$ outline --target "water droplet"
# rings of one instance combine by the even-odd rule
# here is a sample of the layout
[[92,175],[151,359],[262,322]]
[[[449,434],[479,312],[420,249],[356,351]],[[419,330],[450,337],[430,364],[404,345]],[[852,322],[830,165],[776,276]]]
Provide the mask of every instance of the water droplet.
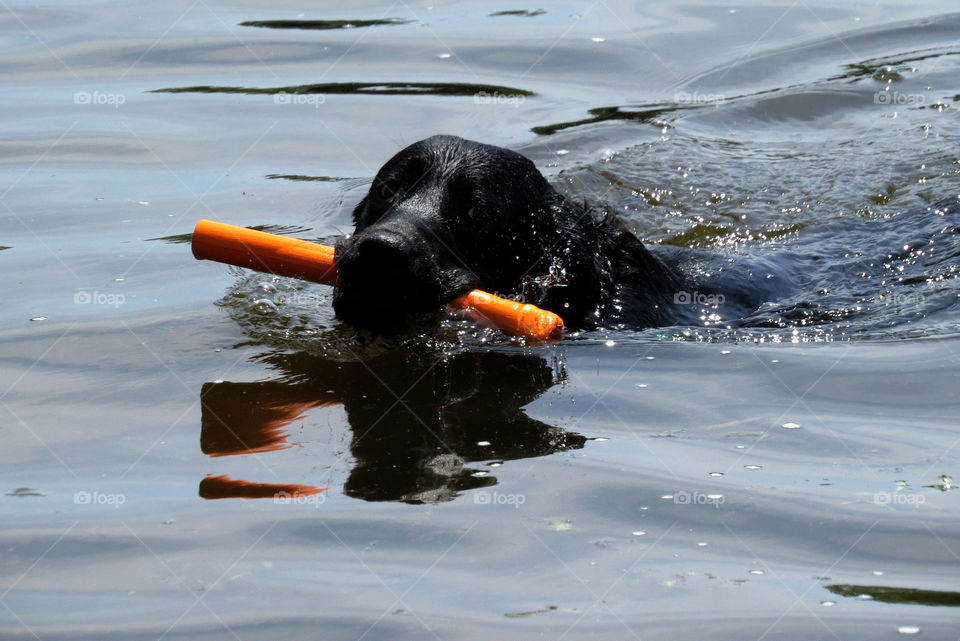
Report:
[[447,59],[451,58],[452,54],[448,53],[441,53],[436,55],[436,57],[440,59]]
[[471,474],[472,477],[484,477],[489,476],[489,473],[485,471],[477,471],[472,473]]
[[798,429],[802,426],[800,424],[792,422],[790,422],[782,424],[782,428],[787,429]]
[[727,355],[731,353],[731,350],[723,350],[719,353],[721,353],[721,355]]
[[648,386],[648,384],[637,384],[637,387],[640,388],[647,388]]
[[639,536],[643,536],[647,533],[644,531],[635,531],[631,533],[634,536],[641,537]]
[[670,494],[666,495],[661,495],[660,498],[661,500],[665,500],[669,501],[674,499],[674,495]]
[[616,342],[612,340],[607,340],[604,344],[608,347],[612,347],[616,345]]
[[756,569],[755,570],[751,570],[750,569],[749,574],[754,575],[763,575],[765,574],[764,570]]
[[594,37],[590,39],[594,42],[597,43],[605,42],[606,39],[602,37]]
[[873,600],[873,596],[869,594],[860,594],[855,598],[862,600]]
[[655,357],[653,356],[647,356],[646,355],[645,360],[655,360]]
[[735,448],[738,449],[745,449],[746,446],[744,445],[735,445]]
[[774,363],[779,363],[779,359],[773,359],[769,362]]
[[897,631],[901,634],[912,635],[920,633],[920,628],[917,626],[900,626]]
[[555,155],[559,156],[563,156],[569,154],[569,150],[565,149],[560,149],[555,152]]
[[503,462],[500,461],[490,462],[489,467],[495,468],[503,465]]
[[488,441],[478,441],[477,444],[478,446],[485,447],[489,446],[492,444]]
[[699,547],[704,547],[708,546],[708,542],[701,541],[696,544]]
[[270,314],[278,311],[278,307],[274,302],[267,299],[261,299],[254,302],[252,311],[259,314]]
[[875,576],[881,576],[884,574],[883,571],[876,570],[871,573]]
[[902,80],[902,76],[896,69],[891,66],[886,66],[878,69],[872,74],[872,78],[876,81],[890,83]]
[[557,532],[561,532],[568,531],[572,530],[572,522],[569,520],[565,520],[561,521],[551,521],[547,524],[549,528]]
[[835,601],[829,600],[825,600],[820,603],[822,606],[827,607],[832,607],[836,605],[838,603]]
[[722,472],[713,472],[709,473],[710,478],[711,477],[720,477],[724,476],[724,473]]
[[31,321],[43,321],[47,320],[47,317],[43,316],[39,316],[28,319]]
[[724,496],[721,494],[707,494],[707,499],[713,501],[718,501],[723,500]]
[[593,440],[596,442],[604,442],[609,441],[609,438],[605,437],[597,437],[591,440]]
[[758,465],[754,465],[752,464],[750,465],[744,465],[744,468],[748,470],[758,470],[762,469],[762,466]]

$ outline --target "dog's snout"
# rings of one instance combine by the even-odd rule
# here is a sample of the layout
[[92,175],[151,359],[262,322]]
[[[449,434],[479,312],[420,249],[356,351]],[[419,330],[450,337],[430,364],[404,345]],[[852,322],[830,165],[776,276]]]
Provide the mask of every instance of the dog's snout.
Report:
[[410,243],[399,235],[378,233],[358,237],[350,244],[339,258],[337,265],[339,275],[344,282],[349,285],[355,284],[360,285],[392,282],[410,276],[414,270],[414,258]]

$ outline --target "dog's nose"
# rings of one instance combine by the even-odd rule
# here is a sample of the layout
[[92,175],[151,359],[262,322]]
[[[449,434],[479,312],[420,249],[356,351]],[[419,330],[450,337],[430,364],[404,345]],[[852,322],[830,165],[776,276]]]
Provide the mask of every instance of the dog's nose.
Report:
[[408,279],[413,271],[414,256],[409,243],[396,234],[375,233],[356,238],[337,261],[337,270],[342,281],[349,286],[367,286],[379,284],[388,286]]

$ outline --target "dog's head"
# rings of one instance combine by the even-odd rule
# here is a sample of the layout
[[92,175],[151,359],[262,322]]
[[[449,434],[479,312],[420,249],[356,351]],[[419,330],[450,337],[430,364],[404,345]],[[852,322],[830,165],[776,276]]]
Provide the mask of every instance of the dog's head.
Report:
[[556,215],[566,202],[547,182],[531,161],[516,152],[451,136],[434,136],[406,147],[387,162],[376,175],[368,193],[354,211],[355,232],[336,245],[336,266],[344,286],[335,293],[334,307],[339,317],[354,325],[377,328],[396,326],[400,320],[438,309],[458,295],[474,288],[515,296],[525,280],[549,273],[560,235],[569,225],[560,224]]

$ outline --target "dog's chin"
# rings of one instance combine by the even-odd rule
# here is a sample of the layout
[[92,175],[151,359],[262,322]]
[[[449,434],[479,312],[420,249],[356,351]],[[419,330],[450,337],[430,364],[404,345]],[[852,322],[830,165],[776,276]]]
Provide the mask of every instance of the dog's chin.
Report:
[[443,314],[443,307],[437,296],[399,296],[386,293],[370,294],[352,290],[336,289],[334,295],[333,305],[337,318],[358,329],[367,330],[386,335],[417,333],[430,330],[436,326]]
[[338,319],[359,329],[374,331],[386,335],[427,332],[435,328],[443,316],[445,305],[458,296],[479,286],[475,275],[465,270],[454,268],[440,271],[433,279],[405,279],[402,284],[387,286],[382,282],[369,286],[357,285],[334,289],[333,307]]

